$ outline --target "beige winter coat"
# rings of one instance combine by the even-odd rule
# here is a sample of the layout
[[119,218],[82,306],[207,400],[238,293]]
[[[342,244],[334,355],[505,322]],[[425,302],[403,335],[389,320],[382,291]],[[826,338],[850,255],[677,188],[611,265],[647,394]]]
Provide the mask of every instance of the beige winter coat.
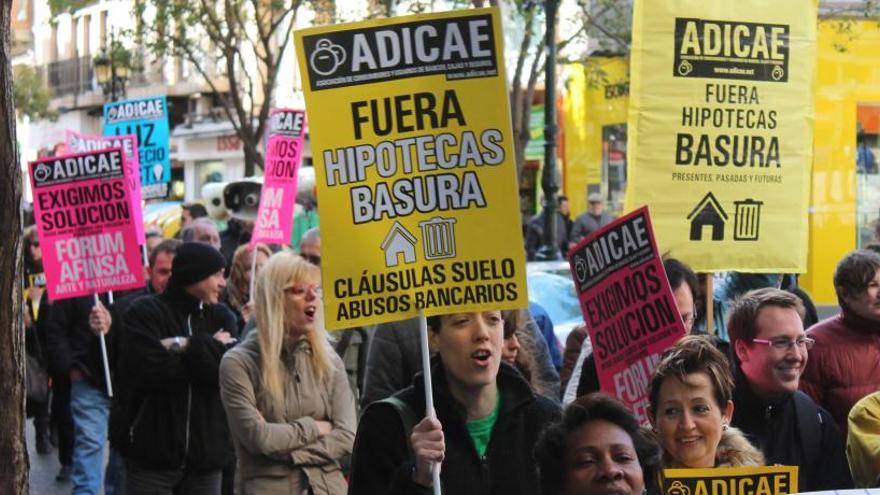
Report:
[[[741,431],[733,427],[729,427],[723,431],[716,452],[715,468],[727,467],[754,467],[766,465],[764,455],[760,450],[753,446]],[[664,452],[658,474],[657,479],[661,487],[663,478],[662,474],[664,468],[676,467],[671,465],[671,458]]]
[[763,453],[751,443],[739,429],[733,427],[729,427],[722,433],[722,437],[716,450],[716,462],[715,467],[745,467],[764,466],[766,463]]
[[[260,354],[255,330],[238,346],[226,353],[220,365],[220,380],[221,394],[237,456],[236,491],[239,495],[261,494],[301,495],[311,489],[314,495],[340,495],[346,493],[347,488],[338,460],[351,453],[355,434],[356,422],[355,404],[342,361],[331,351],[333,371],[320,383],[312,372],[310,343],[304,339],[292,345],[281,359],[288,374],[284,422],[269,422],[264,418],[258,399],[261,393]],[[316,419],[333,423],[332,432],[320,439]]]

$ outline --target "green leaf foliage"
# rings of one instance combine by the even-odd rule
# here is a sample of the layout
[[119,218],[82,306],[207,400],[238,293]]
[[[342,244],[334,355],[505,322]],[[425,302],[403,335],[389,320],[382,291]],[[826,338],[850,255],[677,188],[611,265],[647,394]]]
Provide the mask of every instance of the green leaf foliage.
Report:
[[28,116],[31,120],[44,119],[57,120],[58,113],[49,109],[49,103],[52,95],[41,79],[39,73],[31,66],[16,66],[13,71],[13,97],[17,116]]

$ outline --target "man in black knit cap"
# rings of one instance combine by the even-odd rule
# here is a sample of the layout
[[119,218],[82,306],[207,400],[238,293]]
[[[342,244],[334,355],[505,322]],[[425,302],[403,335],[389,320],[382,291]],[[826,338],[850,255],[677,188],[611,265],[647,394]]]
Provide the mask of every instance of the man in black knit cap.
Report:
[[180,245],[172,265],[172,274],[164,293],[137,299],[125,314],[126,333],[120,366],[131,389],[124,407],[124,421],[128,435],[127,444],[120,447],[126,460],[126,492],[131,495],[154,493],[216,494],[220,492],[221,469],[228,462],[230,437],[219,394],[218,371],[222,355],[236,341],[226,329],[235,328],[234,317],[230,310],[217,302],[225,285],[224,270],[226,261],[217,249],[205,244],[191,242]]

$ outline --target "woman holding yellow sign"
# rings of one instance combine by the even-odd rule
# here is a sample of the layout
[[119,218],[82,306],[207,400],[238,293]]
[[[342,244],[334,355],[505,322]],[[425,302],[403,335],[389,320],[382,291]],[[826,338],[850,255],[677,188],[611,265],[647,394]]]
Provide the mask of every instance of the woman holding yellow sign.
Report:
[[729,426],[735,407],[731,399],[734,383],[726,357],[704,336],[692,335],[685,337],[665,351],[653,374],[650,392],[651,416],[653,429],[664,451],[662,462],[664,468],[697,468],[763,466],[765,462],[762,453],[757,449],[736,429]]

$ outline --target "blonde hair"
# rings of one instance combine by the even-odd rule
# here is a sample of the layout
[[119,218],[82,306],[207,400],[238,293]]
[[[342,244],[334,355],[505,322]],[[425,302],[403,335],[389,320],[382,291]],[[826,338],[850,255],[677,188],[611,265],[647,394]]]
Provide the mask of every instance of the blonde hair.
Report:
[[[261,358],[261,367],[262,393],[259,399],[264,406],[260,409],[264,412],[267,420],[276,421],[283,420],[284,403],[287,375],[284,371],[285,366],[282,362],[282,357],[288,337],[288,330],[285,326],[284,319],[286,296],[284,290],[292,284],[303,282],[319,274],[319,268],[298,256],[286,251],[282,251],[270,257],[257,279],[255,290],[255,313],[257,328],[257,340]],[[306,335],[311,348],[311,357],[312,371],[319,382],[329,377],[332,366],[331,357],[332,349],[323,325],[316,325],[316,329]]]
[[271,250],[264,244],[257,243],[252,255],[249,243],[238,247],[234,253],[231,265],[227,287],[227,292],[229,303],[237,310],[246,305],[249,301],[249,285],[247,281],[247,275],[250,271],[253,260],[251,256],[256,256],[256,252],[263,253],[268,259],[272,254]]

